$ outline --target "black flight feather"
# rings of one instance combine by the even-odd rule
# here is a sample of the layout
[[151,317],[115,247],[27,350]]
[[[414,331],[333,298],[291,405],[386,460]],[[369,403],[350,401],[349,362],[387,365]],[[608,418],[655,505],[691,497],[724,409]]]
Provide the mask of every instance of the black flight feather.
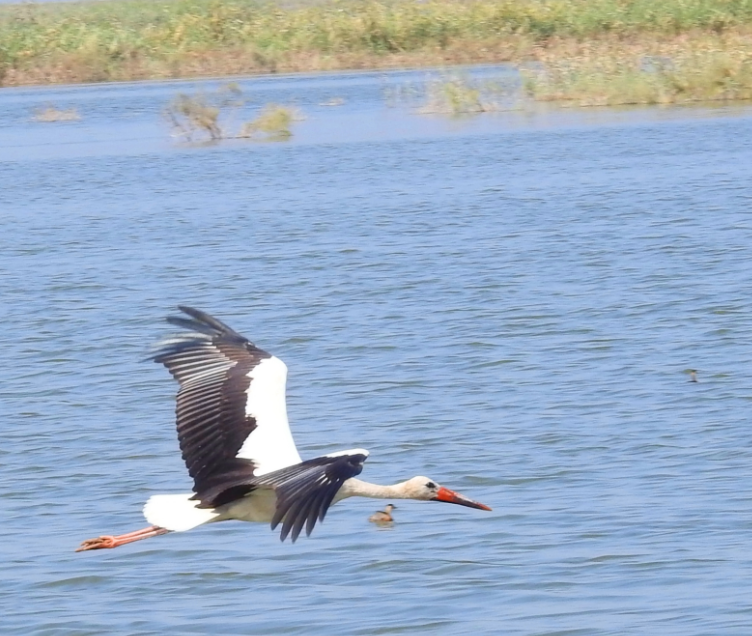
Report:
[[346,480],[356,476],[361,472],[367,455],[357,453],[350,455],[322,456],[255,478],[254,483],[259,486],[268,486],[274,488],[277,498],[277,507],[270,525],[274,529],[282,522],[282,528],[280,537],[283,542],[289,534],[294,543],[305,524],[307,536],[311,534],[317,520],[322,521],[335,496]]
[[272,357],[219,320],[201,311],[180,305],[179,310],[191,317],[172,316],[167,319],[171,324],[187,329],[188,333],[165,339],[152,359],[164,365],[181,385],[177,397],[176,415],[178,436],[183,457],[190,475],[194,480],[195,499],[201,500],[199,507],[213,508],[251,491],[254,466],[252,461],[236,457],[244,442],[257,426],[255,418],[246,414],[247,391],[251,381],[248,373],[263,360]]

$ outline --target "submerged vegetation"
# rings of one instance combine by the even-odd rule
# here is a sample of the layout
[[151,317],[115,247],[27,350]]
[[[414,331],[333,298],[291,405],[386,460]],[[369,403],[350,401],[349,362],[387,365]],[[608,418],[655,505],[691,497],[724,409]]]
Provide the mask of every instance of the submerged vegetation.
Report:
[[454,78],[430,82],[427,86],[427,101],[420,111],[426,114],[446,114],[454,116],[491,111],[490,105],[481,99],[481,89],[471,80],[459,76]]
[[424,96],[424,103],[417,111],[422,114],[437,114],[455,117],[480,113],[515,109],[520,108],[518,82],[510,81],[510,77],[498,78],[476,78],[464,73],[445,73],[441,76],[427,81],[423,90]]
[[381,92],[387,106],[407,108],[419,114],[458,117],[483,113],[523,109],[521,101],[520,81],[518,75],[505,69],[495,73],[486,73],[479,75],[466,69],[461,70],[430,71],[423,81],[400,83],[395,86],[385,86]]
[[217,141],[225,139],[249,138],[261,140],[283,140],[292,136],[291,125],[299,117],[291,107],[275,104],[268,104],[259,111],[254,119],[235,126],[241,109],[248,104],[239,86],[233,82],[211,92],[200,92],[193,94],[178,94],[168,105],[165,110],[165,115],[172,127],[174,136],[182,137],[189,141]]
[[77,121],[81,119],[81,117],[77,109],[74,107],[67,109],[59,109],[51,104],[43,108],[36,109],[32,118],[34,121],[46,123],[50,123],[68,121]]
[[266,105],[257,116],[256,118],[244,124],[238,136],[245,138],[260,138],[268,140],[283,140],[290,137],[292,133],[290,129],[291,125],[295,119],[299,118],[293,109],[283,105],[270,103]]
[[[561,100],[575,104],[666,103],[700,99],[747,99],[752,89],[752,0],[457,0],[323,0],[307,4],[296,0],[281,4],[250,0],[119,0],[115,2],[45,3],[0,6],[0,83],[7,85],[208,76],[265,72],[442,65],[506,61],[522,64],[527,94],[535,100]],[[462,108],[485,107],[462,91],[445,97]]]
[[[237,110],[245,104],[241,90],[236,84],[229,84],[211,92],[200,92],[193,94],[180,93],[169,103],[165,110],[165,115],[171,124],[174,136],[182,137],[190,141],[198,137],[203,137],[215,141],[232,136],[228,131],[230,123]],[[220,123],[220,115],[223,115],[223,121]]]

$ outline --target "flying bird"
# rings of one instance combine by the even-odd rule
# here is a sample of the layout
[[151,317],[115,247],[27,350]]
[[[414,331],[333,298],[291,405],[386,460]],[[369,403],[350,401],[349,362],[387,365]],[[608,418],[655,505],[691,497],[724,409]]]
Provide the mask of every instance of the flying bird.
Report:
[[169,316],[168,322],[187,331],[159,342],[153,360],[164,365],[180,385],[177,396],[176,421],[180,450],[194,484],[193,493],[153,495],[142,510],[150,526],[119,536],[102,536],[84,541],[76,551],[111,548],[167,533],[186,531],[208,523],[230,520],[271,523],[272,531],[281,524],[280,538],[295,541],[304,528],[309,536],[317,522],[323,521],[330,506],[352,496],[389,499],[407,499],[441,501],[483,510],[492,510],[421,475],[387,487],[358,480],[369,451],[358,448],[302,460],[295,445],[288,422],[285,397],[287,366],[279,359],[261,349],[218,319],[191,307],[178,306],[185,316]]

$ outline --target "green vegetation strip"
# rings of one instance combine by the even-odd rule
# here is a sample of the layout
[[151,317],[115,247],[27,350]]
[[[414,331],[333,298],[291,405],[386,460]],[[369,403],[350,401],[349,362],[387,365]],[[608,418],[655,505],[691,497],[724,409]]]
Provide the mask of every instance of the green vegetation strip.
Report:
[[[594,80],[602,95],[610,92],[601,85],[621,67],[623,76],[646,76],[652,82],[671,68],[681,92],[680,65],[693,63],[685,53],[715,52],[716,57],[704,64],[704,73],[729,72],[745,83],[752,47],[752,0],[327,0],[283,5],[236,0],[121,0],[114,2],[0,5],[0,83],[15,84],[100,81],[284,71],[508,61],[539,60],[544,72],[529,76],[528,91],[536,99],[588,101],[577,96]],[[664,55],[667,44],[674,47],[666,54],[684,59],[651,67],[642,58]],[[710,91],[725,98],[743,97],[747,91],[731,82],[733,90]],[[593,52],[613,58],[588,61]],[[612,95],[599,101],[615,102]],[[588,50],[588,42],[599,44]],[[664,95],[659,101],[672,101]]]

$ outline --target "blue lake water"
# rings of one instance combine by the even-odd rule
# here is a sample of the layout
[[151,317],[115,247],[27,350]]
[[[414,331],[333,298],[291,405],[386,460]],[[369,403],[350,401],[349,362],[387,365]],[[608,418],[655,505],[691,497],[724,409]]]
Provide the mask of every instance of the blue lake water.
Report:
[[[161,111],[175,93],[218,83],[180,82],[17,89],[0,91],[0,287],[2,326],[0,485],[0,626],[3,634],[50,636],[200,634],[265,635],[484,634],[568,636],[661,634],[682,636],[749,635],[752,622],[752,444],[750,434],[752,339],[752,107],[510,112],[457,120],[417,115],[413,107],[384,105],[386,88],[422,79],[421,73],[364,73],[243,80],[239,83],[260,102],[294,103],[305,115],[290,142],[189,145],[171,139]],[[289,364],[288,413],[303,458],[358,446],[371,450],[362,478],[388,484],[422,473],[494,508],[490,513],[436,503],[400,502],[393,528],[379,529],[366,520],[382,501],[350,500],[337,504],[309,538],[283,543],[263,524],[225,523],[99,552],[73,553],[84,538],[142,528],[141,504],[152,494],[191,490],[174,435],[174,383],[162,366],[142,362],[153,342],[171,331],[161,320],[180,302],[207,309]],[[45,124],[32,121],[33,110],[48,104],[79,109],[81,122]],[[319,106],[341,96],[342,107]]]

